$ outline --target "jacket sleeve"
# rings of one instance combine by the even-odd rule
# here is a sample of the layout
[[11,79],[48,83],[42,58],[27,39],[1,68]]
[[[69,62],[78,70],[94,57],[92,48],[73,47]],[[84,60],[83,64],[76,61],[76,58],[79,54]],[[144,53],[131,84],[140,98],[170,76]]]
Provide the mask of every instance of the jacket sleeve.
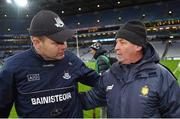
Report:
[[103,106],[107,104],[106,101],[106,94],[103,83],[103,79],[100,79],[98,82],[98,83],[95,87],[90,90],[86,92],[82,92],[78,95],[80,95],[80,99],[84,110],[85,109],[86,110],[95,108],[96,107]]
[[176,79],[166,68],[163,68],[163,73],[161,77],[163,81],[160,95],[160,112],[162,117],[166,117],[171,118],[171,117],[175,118],[180,117],[180,88]]
[[74,54],[70,52],[66,52],[67,57],[66,57],[68,62],[72,62],[72,72],[76,77],[75,76],[76,82],[79,82],[88,86],[94,87],[99,79],[100,77],[96,71],[87,67],[83,61]]
[[82,62],[79,70],[81,74],[81,77],[79,78],[79,82],[81,82],[81,83],[89,86],[94,87],[98,81],[100,77],[95,70],[93,70],[89,68]]
[[13,89],[14,85],[13,87],[14,83],[13,85],[13,76],[9,71],[8,69],[7,71],[7,66],[3,66],[0,72],[0,115],[1,119],[2,117],[6,118],[8,117],[12,107],[14,98],[13,93],[14,90]]

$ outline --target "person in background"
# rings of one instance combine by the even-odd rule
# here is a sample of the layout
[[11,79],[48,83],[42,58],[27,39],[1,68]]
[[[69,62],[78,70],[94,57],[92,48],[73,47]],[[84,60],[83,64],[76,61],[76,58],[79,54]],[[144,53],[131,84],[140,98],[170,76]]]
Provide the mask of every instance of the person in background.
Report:
[[95,71],[88,68],[85,65],[77,56],[67,50],[67,45],[66,41],[73,37],[74,31],[67,28],[63,22],[57,14],[51,11],[47,10],[42,10],[35,15],[32,20],[30,26],[30,36],[32,43],[32,47],[24,52],[17,54],[7,59],[4,64],[0,72],[0,117],[7,118],[14,103],[17,114],[19,118],[56,118],[54,117],[63,118],[83,118],[82,106],[78,96],[78,82],[82,83],[89,86],[95,86],[98,80],[99,76]]
[[146,117],[151,118],[180,118],[180,88],[176,79],[172,73],[165,67],[159,63],[160,58],[155,50],[151,44],[147,40],[147,33],[145,25],[141,21],[137,20],[131,20],[121,26],[117,33],[115,37],[116,41],[115,51],[118,62],[113,64],[109,70],[102,75],[99,81],[98,85],[91,90],[80,94],[82,104],[84,109],[88,109],[107,104],[107,116],[111,118],[142,118]]
[[90,46],[90,51],[91,49],[90,53],[94,56],[93,57],[96,61],[96,71],[100,74],[104,73],[106,70],[110,68],[110,66],[111,66],[109,57],[106,55],[107,51],[108,50],[103,49],[102,44],[101,46],[101,41],[100,43],[99,41],[95,43]]
[[[102,74],[107,70],[111,67],[109,66],[111,66],[109,57],[107,57],[106,52],[107,54],[107,50],[103,49],[101,42],[99,42],[99,41],[95,43],[90,46],[90,52],[93,56],[93,57],[96,61],[95,68],[97,72],[101,75]],[[107,109],[105,106],[101,108],[100,113],[101,118],[106,118],[107,116]],[[93,112],[93,116],[94,118],[96,117],[95,110],[94,108]]]

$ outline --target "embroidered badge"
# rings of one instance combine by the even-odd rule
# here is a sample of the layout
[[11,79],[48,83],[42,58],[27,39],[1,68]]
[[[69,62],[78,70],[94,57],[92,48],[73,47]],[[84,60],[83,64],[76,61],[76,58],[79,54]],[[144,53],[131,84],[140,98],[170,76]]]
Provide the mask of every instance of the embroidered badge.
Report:
[[63,78],[66,79],[70,79],[71,77],[69,73],[68,72],[64,72]]
[[146,96],[148,95],[149,91],[149,87],[146,85],[142,87],[141,90],[141,96],[147,97]]
[[64,25],[63,21],[58,17],[53,19],[56,21],[55,26],[58,27],[63,27]]

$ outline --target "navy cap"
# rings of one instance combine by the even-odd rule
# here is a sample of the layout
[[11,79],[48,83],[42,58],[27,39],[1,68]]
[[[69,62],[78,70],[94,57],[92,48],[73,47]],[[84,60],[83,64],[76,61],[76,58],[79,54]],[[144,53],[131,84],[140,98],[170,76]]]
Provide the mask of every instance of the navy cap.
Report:
[[42,10],[36,14],[33,18],[30,25],[30,30],[29,32],[31,36],[46,36],[52,40],[56,42],[63,42],[67,40],[72,38],[76,31],[68,29],[60,18],[57,14],[49,10]]

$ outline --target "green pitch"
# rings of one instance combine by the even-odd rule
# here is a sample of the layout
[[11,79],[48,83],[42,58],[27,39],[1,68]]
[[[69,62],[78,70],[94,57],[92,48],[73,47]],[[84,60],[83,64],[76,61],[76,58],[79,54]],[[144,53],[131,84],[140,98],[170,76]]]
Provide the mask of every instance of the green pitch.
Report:
[[179,85],[180,83],[180,61],[178,60],[161,60],[161,64],[162,64],[168,67],[176,77],[178,81]]
[[[169,68],[174,74],[178,80],[178,81],[180,85],[180,61],[176,60],[162,60],[161,63]],[[88,110],[90,111],[84,111],[84,117],[87,118],[92,118],[93,116],[93,110]],[[79,85],[79,91],[82,92],[80,91],[85,91],[90,89],[90,87],[80,84]],[[10,117],[11,118],[17,118],[16,112],[14,108],[14,106],[11,112]],[[95,63],[93,62],[87,62],[86,65],[91,68],[94,69],[95,67]],[[96,118],[99,118],[100,116],[99,108],[96,108],[95,113]]]

